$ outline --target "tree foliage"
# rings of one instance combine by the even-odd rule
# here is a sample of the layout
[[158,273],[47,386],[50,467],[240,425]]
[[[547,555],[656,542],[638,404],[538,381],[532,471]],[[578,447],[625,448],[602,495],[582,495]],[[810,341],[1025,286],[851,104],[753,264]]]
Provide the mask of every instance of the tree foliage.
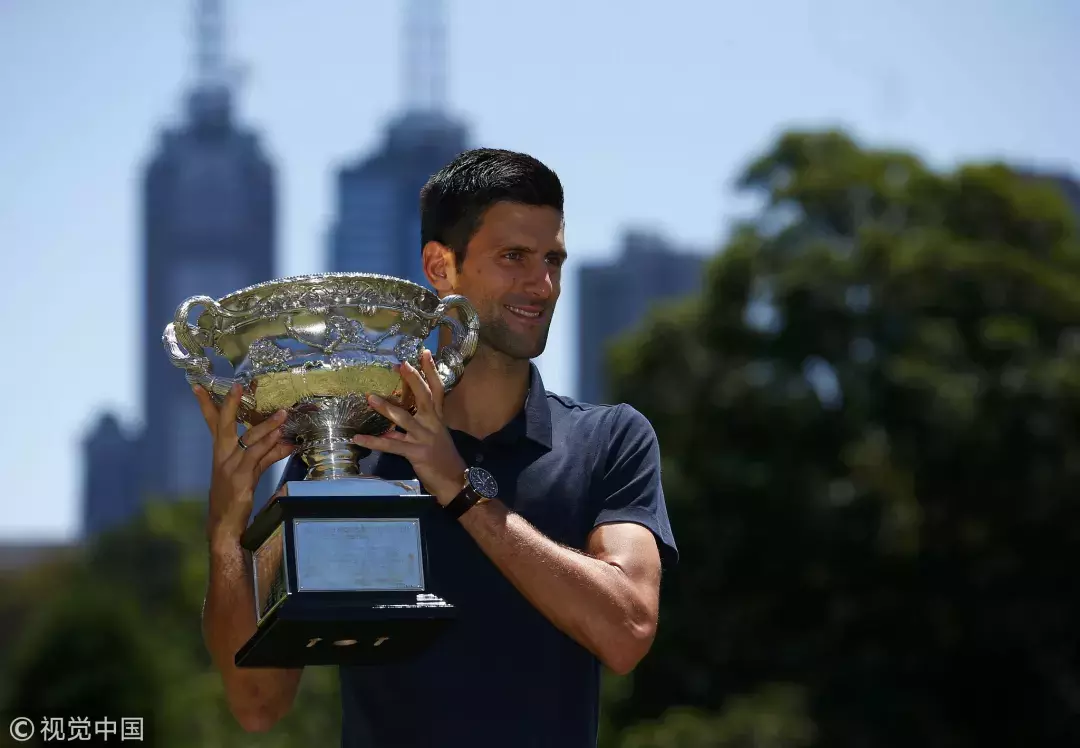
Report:
[[163,685],[146,631],[141,628],[131,600],[94,584],[92,579],[56,600],[29,627],[27,639],[13,663],[12,683],[8,714],[99,720],[140,716],[144,718],[144,744],[158,746],[154,711],[159,707]]
[[975,746],[992,743],[1063,744],[1080,741],[1080,604],[1069,589],[1080,555],[1080,514],[1075,489],[1080,477],[1080,257],[1075,216],[1053,185],[997,164],[964,166],[947,173],[934,172],[911,154],[865,149],[841,132],[788,133],[748,167],[739,183],[764,203],[711,263],[701,296],[657,313],[645,329],[620,342],[611,357],[613,396],[636,405],[653,422],[661,442],[666,490],[684,562],[665,582],[658,641],[611,718],[617,727],[694,708],[717,713],[774,682],[804,687],[818,746]]
[[208,567],[204,537],[205,501],[148,503],[145,513],[132,523],[100,537],[64,569],[50,569],[51,587],[23,586],[22,608],[43,611],[26,618],[15,641],[5,680],[9,683],[4,713],[79,716],[88,708],[110,719],[143,716],[159,748],[185,748],[194,744],[206,748],[282,748],[300,745],[335,745],[339,742],[340,720],[337,673],[332,668],[315,668],[305,672],[294,709],[268,734],[246,734],[228,711],[221,680],[211,664],[201,635],[201,612]]

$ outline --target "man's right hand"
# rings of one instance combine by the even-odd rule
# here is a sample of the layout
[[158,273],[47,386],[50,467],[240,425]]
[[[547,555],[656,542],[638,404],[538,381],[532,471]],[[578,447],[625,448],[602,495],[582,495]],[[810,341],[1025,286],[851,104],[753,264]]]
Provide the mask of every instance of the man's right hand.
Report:
[[254,491],[262,474],[273,464],[295,452],[293,444],[282,441],[281,425],[286,415],[282,410],[246,431],[241,442],[236,418],[242,395],[241,385],[234,385],[219,408],[204,388],[195,385],[193,389],[213,439],[213,464],[207,525],[207,533],[209,542],[237,542],[245,530],[253,507]]

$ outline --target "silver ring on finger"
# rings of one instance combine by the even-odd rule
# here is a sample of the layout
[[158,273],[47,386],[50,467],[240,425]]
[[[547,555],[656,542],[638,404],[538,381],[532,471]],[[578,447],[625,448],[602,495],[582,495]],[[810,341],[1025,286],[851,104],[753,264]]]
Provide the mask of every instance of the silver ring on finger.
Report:
[[241,436],[237,436],[237,442],[241,449],[246,451],[248,449],[248,445],[245,444]]

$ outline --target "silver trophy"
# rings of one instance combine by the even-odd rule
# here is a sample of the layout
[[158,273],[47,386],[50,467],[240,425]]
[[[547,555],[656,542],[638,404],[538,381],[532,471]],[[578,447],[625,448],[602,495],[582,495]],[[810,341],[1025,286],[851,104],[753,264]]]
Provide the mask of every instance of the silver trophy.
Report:
[[[304,481],[288,481],[283,494],[257,513],[241,542],[252,553],[257,632],[236,655],[237,665],[272,667],[360,664],[407,656],[429,643],[454,615],[452,605],[428,589],[425,524],[442,520],[433,497],[424,494],[417,480],[389,481],[360,473],[358,462],[362,450],[351,441],[354,434],[382,434],[393,425],[367,405],[370,393],[411,410],[397,365],[406,361],[419,368],[425,339],[440,325],[449,328],[452,340],[433,355],[444,390],[451,392],[477,348],[479,319],[464,296],[439,297],[417,284],[388,276],[359,273],[327,273],[284,278],[245,288],[218,299],[198,295],[182,301],[162,338],[171,363],[184,370],[189,383],[202,386],[220,403],[237,381],[244,387],[237,420],[250,426],[284,409],[283,437],[296,444],[307,471]],[[212,371],[209,350],[229,361],[233,370],[229,376]],[[190,316],[198,307],[203,309],[193,323]]]

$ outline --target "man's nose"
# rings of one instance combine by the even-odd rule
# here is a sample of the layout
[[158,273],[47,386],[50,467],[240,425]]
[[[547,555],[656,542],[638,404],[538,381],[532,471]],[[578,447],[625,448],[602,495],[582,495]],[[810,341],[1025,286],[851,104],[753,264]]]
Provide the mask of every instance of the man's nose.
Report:
[[554,292],[555,282],[552,277],[552,268],[545,262],[537,270],[531,273],[526,285],[526,291],[531,295],[539,300],[546,300],[550,299]]

